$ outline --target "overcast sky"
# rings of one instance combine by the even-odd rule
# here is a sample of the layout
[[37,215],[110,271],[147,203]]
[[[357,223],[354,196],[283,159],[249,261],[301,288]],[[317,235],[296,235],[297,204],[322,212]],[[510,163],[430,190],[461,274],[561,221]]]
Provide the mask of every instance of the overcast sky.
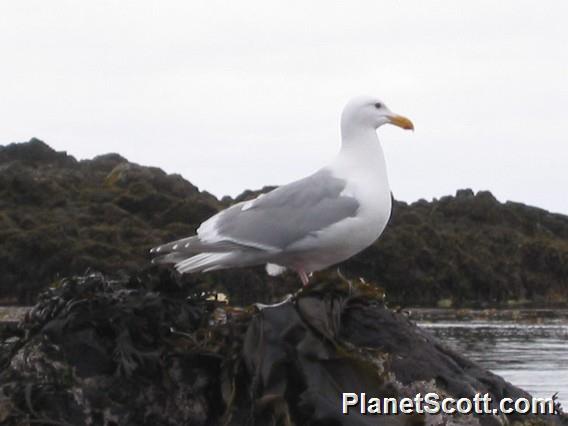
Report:
[[416,133],[383,127],[378,132],[386,153],[391,186],[396,198],[408,201],[451,194],[463,187],[491,190],[501,201],[514,200],[568,214],[568,1],[423,1],[209,1],[32,1],[22,0],[3,3],[0,9],[0,144],[27,140],[34,136],[81,159],[108,152],[118,152],[132,161],[179,173],[201,188],[220,196],[273,184],[282,184],[309,174],[327,162],[339,148],[339,115],[344,103],[355,94],[379,95],[391,109],[414,120]]

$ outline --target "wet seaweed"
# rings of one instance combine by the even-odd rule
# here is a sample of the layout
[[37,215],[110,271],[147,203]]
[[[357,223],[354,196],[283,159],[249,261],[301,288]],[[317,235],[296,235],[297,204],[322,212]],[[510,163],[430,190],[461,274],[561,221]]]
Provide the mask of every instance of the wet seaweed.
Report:
[[[436,392],[446,395],[471,396],[473,391],[488,392],[496,398],[529,395],[449,349],[401,313],[388,309],[384,302],[384,293],[375,285],[328,275],[275,306],[252,305],[244,308],[232,305],[218,294],[196,287],[184,285],[183,278],[166,269],[153,269],[119,280],[96,273],[62,279],[41,294],[37,303],[22,322],[2,334],[2,365],[0,369],[0,423],[11,426],[29,424],[62,425],[329,425],[422,424],[456,421],[453,417],[435,418],[429,415],[385,416],[378,418],[352,413],[349,417],[341,414],[340,392],[362,392],[381,397],[412,397],[418,392]],[[461,416],[459,423],[490,425],[513,421],[529,424],[561,424],[561,416],[542,418],[533,416],[483,417]]]

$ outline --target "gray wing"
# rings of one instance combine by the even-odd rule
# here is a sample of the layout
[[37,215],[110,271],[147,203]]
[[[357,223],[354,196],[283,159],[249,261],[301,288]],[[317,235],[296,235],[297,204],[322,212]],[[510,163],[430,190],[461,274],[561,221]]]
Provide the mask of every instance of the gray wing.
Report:
[[237,204],[221,212],[203,224],[198,231],[199,238],[205,240],[213,236],[218,241],[225,240],[258,248],[283,249],[297,241],[344,219],[355,215],[360,205],[355,198],[341,194],[346,185],[345,181],[335,177],[325,168],[310,176],[278,188],[253,200]]

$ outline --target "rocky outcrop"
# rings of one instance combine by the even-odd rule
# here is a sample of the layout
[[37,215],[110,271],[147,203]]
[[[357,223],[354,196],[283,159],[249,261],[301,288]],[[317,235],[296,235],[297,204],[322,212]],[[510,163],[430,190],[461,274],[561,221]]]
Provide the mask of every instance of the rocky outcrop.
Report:
[[472,398],[476,392],[489,394],[492,399],[530,397],[527,393],[463,357],[414,324],[405,314],[387,309],[383,303],[384,295],[376,286],[331,277],[314,283],[275,307],[252,306],[240,308],[222,301],[216,294],[203,292],[202,288],[183,285],[177,276],[164,270],[150,269],[129,279],[111,280],[99,274],[64,279],[42,294],[27,319],[0,338],[0,423],[8,426],[25,424],[94,425],[411,425],[429,424],[492,425],[516,424],[521,425],[568,424],[563,416],[506,415],[500,414],[479,416],[467,415],[423,414],[388,416],[362,416],[358,408],[342,415],[341,392],[364,393],[370,397],[414,398],[417,393],[435,392],[442,396]]
[[488,192],[482,191],[475,194],[470,190],[460,190],[455,197],[449,196],[431,202],[421,201],[410,204],[396,202],[388,228],[379,241],[345,265],[346,270],[379,281],[386,289],[390,300],[403,304],[408,302],[432,306],[441,301],[446,301],[455,306],[533,303],[542,304],[568,304],[568,217],[514,202],[500,203]]
[[41,141],[33,140],[25,144],[15,144],[0,148],[0,282],[0,298],[6,302],[32,303],[39,290],[58,277],[92,268],[117,275],[130,273],[148,261],[147,250],[151,246],[184,234],[192,234],[201,221],[218,211],[220,204],[213,196],[199,190],[178,175],[168,175],[160,169],[135,165],[114,153],[79,162],[65,153],[54,151]]
[[[168,175],[159,169],[130,163],[118,154],[103,155],[90,160],[78,161],[64,152],[56,152],[38,139],[0,148],[0,304],[33,303],[39,291],[61,276],[84,273],[89,268],[116,276],[127,275],[148,264],[147,250],[154,245],[193,233],[198,225],[211,215],[234,202],[250,198],[263,191],[246,191],[235,200],[225,197],[220,201],[177,175]],[[395,202],[391,220],[381,240],[340,267],[346,275],[361,276],[384,287],[391,302],[403,305],[454,306],[533,303],[549,304],[568,303],[568,217],[518,203],[500,203],[488,192],[461,190],[457,194],[428,202],[423,200],[410,204]],[[187,282],[206,284],[230,295],[236,303],[268,302],[296,289],[299,284],[293,275],[266,280],[263,267],[186,277]]]

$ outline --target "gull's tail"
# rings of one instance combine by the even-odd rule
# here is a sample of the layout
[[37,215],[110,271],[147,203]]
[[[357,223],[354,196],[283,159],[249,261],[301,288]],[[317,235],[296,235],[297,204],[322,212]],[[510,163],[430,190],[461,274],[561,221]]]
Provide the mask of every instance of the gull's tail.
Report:
[[183,273],[204,272],[234,267],[249,266],[264,263],[262,250],[227,241],[212,242],[204,242],[196,235],[152,248],[149,253],[156,256],[151,262],[155,264],[160,264],[173,263],[178,272]]

